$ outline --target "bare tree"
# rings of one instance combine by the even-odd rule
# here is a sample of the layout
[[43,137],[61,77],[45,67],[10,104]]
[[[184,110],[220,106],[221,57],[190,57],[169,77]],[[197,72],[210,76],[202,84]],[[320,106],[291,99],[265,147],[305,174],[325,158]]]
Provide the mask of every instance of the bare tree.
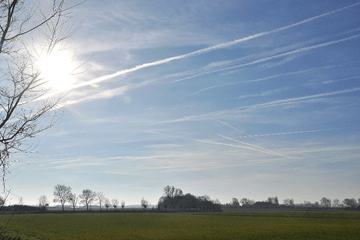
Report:
[[240,204],[237,198],[232,198],[231,206],[232,205],[236,207],[238,207]]
[[350,198],[345,198],[343,201],[343,203],[346,207],[351,208],[355,208],[357,207],[357,203],[355,199],[354,198],[348,199]]
[[81,200],[80,202],[86,205],[87,210],[89,210],[89,206],[94,200],[96,196],[96,193],[88,189],[85,189],[81,192],[83,193],[79,196]]
[[148,205],[148,201],[143,198],[145,197],[142,197],[141,202],[141,206],[145,209],[146,209]]
[[168,185],[162,190],[164,191],[164,195],[168,198],[170,203],[171,203],[172,208],[175,209],[177,203],[178,197],[183,195],[183,193],[181,189],[179,188],[175,188],[174,186],[170,186]]
[[78,196],[75,194],[71,194],[70,199],[69,197],[69,201],[72,203],[73,209],[74,212],[75,210],[75,209],[79,200],[79,196]]
[[103,201],[104,203],[105,196],[103,192],[97,192],[96,195],[96,197],[99,203],[100,207],[100,212],[101,210],[101,205]]
[[105,206],[108,212],[108,208],[111,204],[110,205],[110,200],[107,198],[105,198],[104,203],[105,201]]
[[242,198],[240,201],[241,205],[244,206],[249,206],[254,204],[255,203],[254,200],[251,200],[246,198]]
[[267,201],[268,199],[268,203],[269,202],[275,205],[279,205],[278,197],[268,197]]
[[68,200],[69,202],[72,195],[71,191],[71,187],[66,187],[68,186],[58,184],[53,188],[55,188],[54,193],[53,193],[55,197],[53,201],[54,203],[59,202],[62,206],[62,211],[64,211],[64,205]]
[[322,199],[321,197],[320,204],[321,206],[325,207],[329,208],[327,207],[331,207],[331,200],[325,197],[323,197]]
[[125,205],[125,201],[123,199],[121,202],[122,211],[124,209]]
[[[0,0],[0,56],[1,58],[0,65],[0,166],[2,169],[2,180],[5,189],[5,177],[8,172],[12,161],[11,158],[12,154],[20,152],[27,152],[32,150],[32,146],[27,145],[26,140],[33,137],[47,129],[53,127],[58,118],[56,114],[53,110],[59,105],[61,97],[47,97],[45,96],[49,89],[46,85],[49,79],[43,78],[40,70],[36,63],[39,56],[44,55],[48,56],[68,38],[70,37],[77,27],[70,24],[67,25],[69,10],[75,6],[64,9],[64,0],[56,0],[52,1],[52,8],[44,11],[40,6],[40,0],[38,5],[31,4],[24,0]],[[41,36],[37,44],[28,44],[29,40]],[[47,116],[51,116],[50,120],[46,123],[40,124],[40,120]]]
[[46,196],[45,195],[41,195],[43,196],[40,196],[39,201],[39,207],[46,207],[50,204],[49,203]]
[[5,205],[6,199],[0,196],[0,209]]
[[115,212],[116,210],[116,209],[119,203],[117,199],[112,199],[112,204],[114,208]]
[[333,207],[337,208],[338,207],[340,206],[340,202],[339,199],[334,199],[333,202]]
[[283,201],[284,205],[289,206],[294,206],[294,200],[292,199],[284,199]]

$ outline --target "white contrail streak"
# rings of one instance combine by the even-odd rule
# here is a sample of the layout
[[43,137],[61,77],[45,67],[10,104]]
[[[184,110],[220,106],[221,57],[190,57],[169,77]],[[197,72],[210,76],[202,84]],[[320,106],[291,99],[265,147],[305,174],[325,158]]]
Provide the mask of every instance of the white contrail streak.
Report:
[[[284,150],[294,153],[296,153],[295,151],[289,148],[286,148],[270,142],[268,142],[262,139],[255,137],[258,136],[267,136],[267,134],[261,135],[250,135],[226,123],[219,120],[217,120],[218,122],[227,126],[243,134],[247,135],[247,136],[260,141],[273,145],[279,147]],[[304,153],[298,153],[304,156],[314,158],[320,160],[319,158],[312,156],[310,156]],[[310,132],[326,131],[324,130],[314,130],[312,131],[301,131],[301,133]],[[300,131],[298,132],[289,132],[286,134],[293,134],[300,133]],[[294,158],[284,155],[283,156],[291,158]],[[273,153],[275,153],[279,155],[279,153],[275,152]],[[237,141],[237,140],[232,139],[233,141]],[[238,142],[242,142],[240,141],[238,141]],[[268,151],[270,151],[269,149]]]
[[306,19],[302,21],[279,28],[269,31],[256,34],[243,38],[228,42],[205,48],[194,51],[189,53],[168,58],[148,63],[143,64],[127,69],[116,72],[112,74],[103,76],[92,80],[71,86],[55,92],[48,94],[37,99],[37,100],[44,99],[53,95],[58,94],[62,92],[71,90],[100,82],[111,79],[124,74],[134,72],[142,69],[167,63],[177,60],[183,59],[203,54],[217,50],[229,47],[239,43],[247,41],[260,37],[278,32],[298,26],[320,18],[331,15],[344,10],[360,5],[360,2],[354,4],[332,11],[313,17]]
[[318,98],[330,96],[340,94],[353,92],[360,91],[360,88],[354,88],[350,89],[332,92],[317,94],[294,98],[290,98],[273,101],[257,104],[240,107],[232,108],[219,111],[215,111],[207,113],[195,115],[185,116],[181,118],[171,120],[163,121],[151,124],[152,125],[172,123],[190,121],[207,120],[211,120],[218,119],[233,113],[244,113],[251,110],[265,108],[269,108],[298,103],[302,102],[306,102],[313,101]]
[[343,42],[355,39],[360,37],[360,33],[349,37],[337,40],[326,42],[324,43],[311,46],[299,48],[299,49],[268,57],[267,57],[239,65],[229,67],[215,70],[197,74],[197,75],[192,76],[179,79],[170,82],[168,83],[173,83],[182,81],[202,75],[218,72],[228,70],[239,68],[256,64],[275,59],[294,54],[302,52],[316,49]]
[[[290,75],[295,75],[312,71],[324,69],[328,69],[338,67],[352,63],[356,63],[360,61],[352,61],[354,62],[345,63],[337,65],[331,65],[322,67],[314,68],[307,69],[298,71],[283,73],[261,78],[249,80],[239,81],[215,85],[200,89],[194,92],[189,95],[190,96],[206,91],[216,88],[221,87],[243,83],[259,82],[279,77]],[[192,78],[197,76],[201,74],[198,74],[193,76],[188,77],[188,78]],[[215,70],[216,71],[222,71],[227,69],[221,68],[223,69]],[[324,81],[323,83],[325,84],[330,83],[330,81]],[[331,83],[334,82],[339,81],[341,80],[331,80]],[[208,73],[202,73],[202,74],[206,74],[211,72],[206,72]],[[360,77],[360,76],[353,77],[356,78]],[[345,80],[349,80],[347,79],[342,79]],[[348,79],[352,79],[354,78],[350,78]]]
[[259,151],[273,155],[281,156],[287,158],[294,158],[271,150],[251,144],[241,141],[228,137],[221,135],[219,135],[220,137],[236,142],[244,145],[249,146],[253,148],[253,150]]

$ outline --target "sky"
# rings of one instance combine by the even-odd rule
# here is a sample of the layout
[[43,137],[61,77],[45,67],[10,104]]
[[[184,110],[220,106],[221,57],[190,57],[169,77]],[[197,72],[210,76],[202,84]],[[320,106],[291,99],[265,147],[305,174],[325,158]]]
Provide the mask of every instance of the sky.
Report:
[[[232,197],[261,201],[277,196],[280,202],[287,198],[294,199],[295,203],[319,201],[323,196],[332,199],[359,198],[360,164],[360,15],[360,2],[351,0],[343,1],[252,0],[202,1],[90,0],[72,9],[72,21],[80,27],[68,40],[66,52],[72,56],[72,64],[78,64],[83,71],[56,85],[54,89],[66,94],[58,110],[60,121],[53,127],[27,142],[37,147],[32,153],[12,156],[17,162],[12,164],[6,183],[11,192],[9,203],[17,203],[21,196],[24,204],[37,204],[40,195],[46,195],[52,206],[54,186],[58,184],[70,186],[73,192],[79,194],[85,189],[103,192],[108,199],[124,200],[127,205],[140,203],[142,196],[152,204],[156,204],[167,184],[197,196],[206,195],[223,203],[231,202]],[[59,63],[56,68],[61,70],[67,64]]]

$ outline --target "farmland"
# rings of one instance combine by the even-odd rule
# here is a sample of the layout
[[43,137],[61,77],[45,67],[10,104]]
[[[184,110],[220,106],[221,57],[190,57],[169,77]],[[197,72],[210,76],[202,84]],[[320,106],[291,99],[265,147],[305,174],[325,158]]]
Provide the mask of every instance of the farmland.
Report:
[[[14,215],[5,231],[6,236],[22,237],[21,239],[140,239],[357,239],[360,235],[360,212],[328,211],[275,211],[237,211],[233,212],[203,213],[198,212],[186,213],[72,213],[56,214],[52,213],[42,214],[32,214]],[[11,215],[0,215],[0,225],[4,226]]]

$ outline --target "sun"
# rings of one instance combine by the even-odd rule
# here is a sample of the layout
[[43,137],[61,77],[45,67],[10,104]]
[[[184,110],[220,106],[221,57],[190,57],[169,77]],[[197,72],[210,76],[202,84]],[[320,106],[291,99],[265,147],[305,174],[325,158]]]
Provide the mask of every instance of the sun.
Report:
[[57,51],[43,57],[40,57],[37,63],[40,73],[40,78],[44,79],[49,87],[54,90],[60,90],[69,86],[73,83],[74,79],[74,71],[76,67],[74,63],[73,59],[70,53],[65,51]]

